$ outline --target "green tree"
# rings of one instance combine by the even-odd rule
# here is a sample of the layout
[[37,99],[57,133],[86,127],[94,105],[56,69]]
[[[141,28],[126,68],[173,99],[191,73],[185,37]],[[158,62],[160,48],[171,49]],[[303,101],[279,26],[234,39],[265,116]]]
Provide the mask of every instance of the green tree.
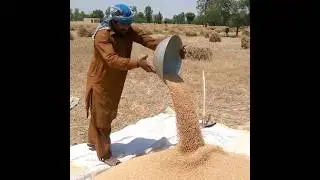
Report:
[[233,2],[236,0],[217,0],[216,2],[220,4],[218,6],[220,7],[221,13],[220,11],[221,17],[222,25],[227,25],[231,16],[232,6],[233,8]]
[[238,36],[238,32],[240,27],[243,26],[249,25],[249,12],[247,8],[241,4],[242,2],[243,1],[238,1],[234,0],[233,3],[231,15],[231,17],[229,21],[229,26],[238,28],[236,30],[236,36]]
[[[203,23],[215,24],[218,25],[227,25],[229,21],[231,14],[232,7],[233,5],[233,1],[236,1],[234,0],[198,0],[197,3],[197,8],[200,16],[204,15]],[[245,1],[243,0],[238,0],[241,1]]]
[[204,15],[206,11],[209,6],[209,5],[213,3],[213,0],[197,0],[197,5],[196,7],[198,11],[199,15]]
[[142,12],[138,12],[134,17],[135,24],[136,23],[146,23],[147,21],[144,14]]
[[195,14],[191,12],[189,12],[185,14],[186,18],[188,22],[189,25],[194,19],[195,17]]
[[111,13],[111,9],[112,8],[108,7],[105,12],[105,15],[108,19],[110,17]]
[[78,8],[75,8],[73,15],[74,17],[74,21],[80,21],[81,20],[81,16]]
[[247,9],[250,13],[250,1],[248,0],[239,0],[239,4],[241,9]]
[[173,19],[167,18],[165,18],[164,21],[165,22],[168,24],[173,24],[174,23]]
[[83,19],[88,17],[87,13],[86,15],[84,11],[81,11],[79,16],[79,20],[82,20],[83,22]]
[[135,6],[130,6],[130,8],[135,15],[138,11],[137,12],[137,7]]
[[218,6],[217,4],[213,4],[211,5],[210,5],[206,11],[205,15],[204,16],[204,21],[207,25],[207,23],[210,25],[221,25],[223,24],[222,21],[221,11]]
[[149,5],[145,7],[145,16],[148,23],[150,23],[152,20],[152,16],[153,10],[152,9]]
[[163,23],[162,22],[163,17],[161,13],[159,12],[158,14],[154,15],[154,22],[159,24]]
[[184,12],[179,13],[181,14],[175,15],[174,14],[173,19],[174,23],[179,24],[184,24],[185,22],[185,16]]
[[73,10],[70,8],[70,19],[71,21],[74,20]]
[[104,14],[102,10],[95,10],[91,13],[90,17],[91,15],[91,18],[98,18],[102,19],[104,16]]

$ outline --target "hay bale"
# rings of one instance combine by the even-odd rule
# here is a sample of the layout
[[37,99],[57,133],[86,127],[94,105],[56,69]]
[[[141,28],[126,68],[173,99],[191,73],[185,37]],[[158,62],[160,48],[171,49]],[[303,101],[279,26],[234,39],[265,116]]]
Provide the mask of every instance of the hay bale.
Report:
[[86,29],[82,24],[79,28],[78,32],[78,36],[81,37],[91,37],[92,35],[92,33]]
[[207,60],[211,59],[211,58],[213,54],[211,50],[212,49],[207,48],[203,48],[197,47],[187,46],[186,49],[186,58],[196,60]]
[[185,34],[186,36],[191,37],[197,36],[197,33],[193,31],[186,31]]
[[209,32],[206,32],[204,35],[205,38],[209,38],[210,36]]
[[242,34],[243,36],[247,36],[250,37],[250,33],[247,29],[243,29],[245,30],[242,30]]
[[74,40],[74,38],[70,30],[70,40]]
[[209,40],[211,42],[221,42],[221,38],[219,34],[215,32],[214,32],[210,35]]
[[213,29],[218,33],[223,32],[225,31],[219,28],[215,28],[217,29]]
[[200,33],[200,35],[204,36],[205,38],[209,38],[210,34],[211,33],[207,30],[201,30]]
[[250,48],[250,38],[247,36],[243,36],[241,39],[241,47],[245,49]]

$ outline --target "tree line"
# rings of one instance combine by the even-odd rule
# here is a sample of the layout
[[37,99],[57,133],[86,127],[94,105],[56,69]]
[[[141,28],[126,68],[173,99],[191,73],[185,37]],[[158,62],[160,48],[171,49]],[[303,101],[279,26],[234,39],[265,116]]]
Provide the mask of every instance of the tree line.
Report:
[[[161,12],[154,13],[150,6],[146,6],[143,12],[138,12],[137,7],[133,6],[130,7],[134,13],[134,17],[135,23],[155,23],[162,24],[160,23],[175,24],[190,24],[224,26],[237,27],[250,25],[250,4],[249,0],[197,0],[197,4],[198,16],[191,12],[181,12],[175,15],[171,18],[163,18]],[[76,8],[77,9],[70,9],[70,17],[71,21],[81,21],[85,18],[101,18],[101,19],[105,16],[110,17],[110,6],[105,11],[99,10],[95,10],[88,14],[85,13]]]

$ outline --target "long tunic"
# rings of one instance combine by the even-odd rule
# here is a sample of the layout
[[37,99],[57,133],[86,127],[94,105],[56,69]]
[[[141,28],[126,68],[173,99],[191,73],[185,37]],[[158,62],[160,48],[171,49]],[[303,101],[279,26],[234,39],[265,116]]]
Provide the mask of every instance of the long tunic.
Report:
[[91,116],[91,120],[89,128],[89,138],[88,143],[96,146],[97,153],[99,158],[109,156],[111,155],[110,148],[110,140],[109,136],[111,131],[111,121],[117,117],[118,106],[123,89],[128,70],[133,69],[138,67],[138,61],[130,58],[133,42],[136,42],[155,51],[159,41],[146,34],[140,29],[134,26],[130,27],[126,35],[121,35],[116,33],[110,29],[104,29],[97,32],[94,42],[94,53],[90,67],[87,76],[86,101],[87,118],[90,110]]

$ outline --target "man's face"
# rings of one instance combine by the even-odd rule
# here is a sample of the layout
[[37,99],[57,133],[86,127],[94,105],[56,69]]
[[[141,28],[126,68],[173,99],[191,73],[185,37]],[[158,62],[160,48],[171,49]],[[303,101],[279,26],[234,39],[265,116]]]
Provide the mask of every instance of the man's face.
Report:
[[121,24],[117,22],[115,22],[114,25],[115,31],[123,35],[127,33],[130,27],[130,25]]

